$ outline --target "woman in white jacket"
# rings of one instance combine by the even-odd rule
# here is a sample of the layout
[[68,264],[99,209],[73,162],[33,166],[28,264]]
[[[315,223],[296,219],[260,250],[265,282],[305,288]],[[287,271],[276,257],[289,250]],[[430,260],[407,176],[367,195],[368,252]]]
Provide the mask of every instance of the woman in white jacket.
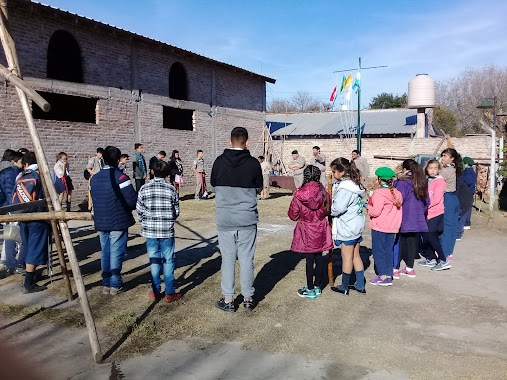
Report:
[[350,277],[354,268],[356,275],[356,283],[349,288],[356,290],[361,293],[365,293],[364,266],[359,253],[362,235],[365,225],[365,217],[363,212],[365,191],[361,183],[360,174],[354,163],[344,158],[338,158],[333,161],[330,166],[335,180],[338,180],[333,186],[331,213],[332,219],[332,234],[335,245],[341,247],[342,263],[342,284],[337,287],[333,287],[330,289],[348,296]]

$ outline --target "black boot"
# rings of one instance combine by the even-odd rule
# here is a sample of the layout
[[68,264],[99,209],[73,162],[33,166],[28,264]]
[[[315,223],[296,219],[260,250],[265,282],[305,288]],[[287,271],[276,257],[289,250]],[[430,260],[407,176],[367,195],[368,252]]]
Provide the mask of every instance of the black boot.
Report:
[[66,211],[69,212],[71,211],[71,202],[66,202]]

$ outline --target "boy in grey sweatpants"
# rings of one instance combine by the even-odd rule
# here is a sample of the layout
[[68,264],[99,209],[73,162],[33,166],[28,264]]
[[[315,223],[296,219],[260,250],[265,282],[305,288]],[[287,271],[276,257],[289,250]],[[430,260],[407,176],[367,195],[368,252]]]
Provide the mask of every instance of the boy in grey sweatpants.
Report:
[[235,292],[235,265],[237,258],[240,263],[240,274],[241,292],[243,296],[243,303],[245,311],[251,311],[254,307],[253,302],[254,290],[253,286],[254,278],[254,267],[253,262],[256,243],[258,217],[257,204],[257,194],[262,190],[263,180],[261,166],[257,159],[251,156],[247,149],[248,141],[248,133],[246,129],[241,127],[236,127],[231,131],[230,148],[225,149],[223,154],[216,158],[213,166],[211,176],[211,185],[215,188],[216,198],[216,220],[219,246],[222,257],[222,264],[221,268],[222,280],[221,284],[223,297],[215,303],[216,307],[227,312],[235,312],[233,300]]

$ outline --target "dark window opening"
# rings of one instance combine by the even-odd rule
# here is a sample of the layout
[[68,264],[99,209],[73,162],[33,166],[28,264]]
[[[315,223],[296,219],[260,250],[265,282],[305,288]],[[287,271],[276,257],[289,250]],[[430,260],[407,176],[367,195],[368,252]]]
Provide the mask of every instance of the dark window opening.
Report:
[[43,92],[39,92],[40,95],[49,102],[51,108],[49,112],[45,112],[32,101],[32,114],[35,119],[63,121],[90,123],[96,123],[96,111],[97,99],[84,97],[60,94]]
[[173,129],[180,130],[193,131],[193,110],[182,109],[164,106],[163,107],[163,128]]
[[169,74],[169,97],[175,99],[184,100],[188,100],[187,87],[187,77],[185,69],[181,63],[177,62],[171,66]]
[[47,77],[53,79],[72,82],[83,83],[83,71],[80,47],[74,37],[68,32],[59,29],[58,31],[54,32],[49,41],[47,57]]

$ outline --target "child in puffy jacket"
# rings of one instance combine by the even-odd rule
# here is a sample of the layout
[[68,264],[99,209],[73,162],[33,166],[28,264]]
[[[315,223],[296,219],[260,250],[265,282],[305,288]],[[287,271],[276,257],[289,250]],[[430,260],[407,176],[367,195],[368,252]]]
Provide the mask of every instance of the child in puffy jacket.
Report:
[[298,295],[305,298],[314,299],[321,295],[322,284],[324,273],[324,257],[321,252],[334,248],[330,229],[327,217],[330,212],[331,198],[320,182],[321,170],[313,165],[309,165],[304,169],[303,176],[303,184],[296,192],[292,200],[288,211],[288,215],[290,219],[297,222],[294,232],[291,250],[295,252],[303,253],[306,258],[306,271],[307,285],[297,291]]
[[403,198],[401,193],[393,187],[393,177],[395,177],[395,173],[392,169],[385,167],[381,167],[376,170],[375,174],[378,178],[380,188],[376,190],[369,199],[367,210],[370,217],[370,225],[372,232],[372,251],[378,276],[368,282],[373,285],[390,286],[393,284],[393,263],[395,235],[399,231],[402,220],[402,206]]
[[356,275],[356,282],[351,288],[365,294],[364,265],[360,255],[360,245],[365,224],[365,217],[363,212],[365,191],[361,183],[360,173],[354,163],[345,158],[341,157],[336,159],[330,164],[334,178],[337,182],[333,186],[333,190],[331,212],[333,218],[332,229],[332,235],[335,245],[341,247],[342,265],[342,284],[336,287],[330,289],[344,295],[349,295],[349,287],[352,270],[354,270]]

